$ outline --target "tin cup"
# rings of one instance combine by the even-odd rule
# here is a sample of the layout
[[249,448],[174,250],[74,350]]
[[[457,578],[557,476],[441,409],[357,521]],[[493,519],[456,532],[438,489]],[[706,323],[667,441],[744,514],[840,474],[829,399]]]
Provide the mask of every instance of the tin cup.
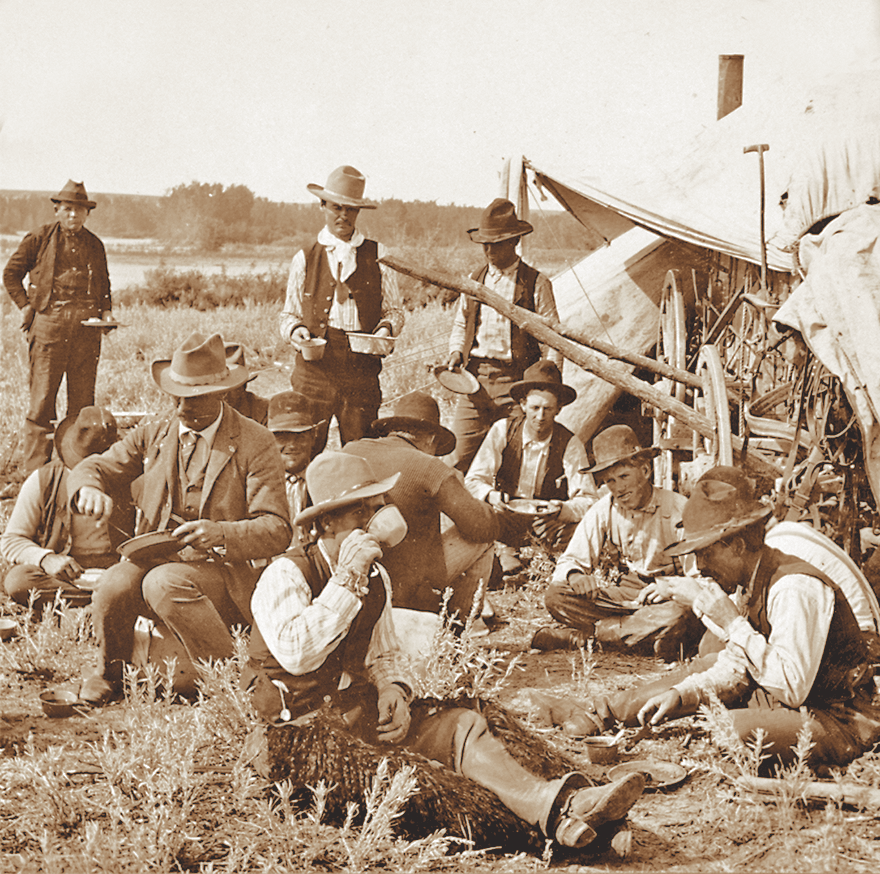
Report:
[[389,504],[382,507],[372,516],[367,525],[366,532],[374,536],[384,546],[394,548],[406,537],[408,529],[406,522],[397,506]]
[[325,351],[326,343],[326,339],[317,337],[313,337],[308,340],[299,342],[300,349],[302,353],[303,357],[306,361],[318,361],[322,359]]

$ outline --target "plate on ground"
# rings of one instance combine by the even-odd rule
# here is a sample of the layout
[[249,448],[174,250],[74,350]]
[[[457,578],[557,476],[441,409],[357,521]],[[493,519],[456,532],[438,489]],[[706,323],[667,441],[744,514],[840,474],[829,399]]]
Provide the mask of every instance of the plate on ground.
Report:
[[468,395],[476,393],[479,389],[480,385],[476,377],[468,371],[461,368],[455,369],[449,369],[445,365],[441,365],[434,368],[434,374],[439,383],[445,388],[455,393]]
[[640,772],[646,775],[645,791],[647,792],[670,788],[679,785],[687,777],[688,771],[683,767],[671,762],[643,760],[635,760],[616,765],[607,772],[608,777],[613,780],[620,779],[631,773]]
[[517,514],[533,516],[553,515],[559,512],[560,507],[549,502],[535,499],[515,498],[508,501],[504,506],[511,511]]
[[168,560],[184,548],[184,544],[167,531],[158,531],[139,535],[124,542],[117,547],[117,551],[125,558],[136,563]]

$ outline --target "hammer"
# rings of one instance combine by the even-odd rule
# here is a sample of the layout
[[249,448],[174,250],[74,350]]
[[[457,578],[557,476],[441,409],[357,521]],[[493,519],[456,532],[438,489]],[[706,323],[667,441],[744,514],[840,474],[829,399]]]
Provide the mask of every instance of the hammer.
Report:
[[767,287],[766,279],[767,267],[766,245],[765,238],[765,187],[764,164],[764,152],[770,149],[768,144],[757,144],[744,147],[744,154],[752,152],[757,152],[759,156],[760,188],[760,231],[761,253],[761,286],[764,291]]

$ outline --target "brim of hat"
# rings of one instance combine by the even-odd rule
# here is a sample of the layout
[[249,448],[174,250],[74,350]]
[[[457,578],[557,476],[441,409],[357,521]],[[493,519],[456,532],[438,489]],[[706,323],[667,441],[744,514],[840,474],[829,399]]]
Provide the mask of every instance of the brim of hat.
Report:
[[441,425],[437,425],[417,418],[398,416],[396,417],[386,417],[375,420],[371,426],[371,431],[381,436],[395,430],[408,431],[416,430],[429,431],[438,437],[435,456],[445,456],[454,450],[456,443],[456,437],[450,430]]
[[153,362],[151,369],[154,381],[160,389],[170,395],[177,397],[193,397],[225,392],[242,385],[249,381],[249,373],[247,367],[240,365],[227,365],[228,375],[221,381],[203,385],[185,385],[174,380],[170,374],[171,360],[159,360]]
[[597,464],[587,469],[587,472],[592,474],[601,472],[621,463],[632,460],[654,458],[659,454],[660,449],[656,447],[648,447],[638,451],[610,459]]
[[379,204],[362,198],[354,198],[326,190],[321,186],[317,184],[308,184],[307,189],[313,194],[323,200],[329,201],[340,205],[356,207],[362,209],[376,209]]
[[56,450],[64,465],[71,469],[86,457],[77,452],[65,444],[65,437],[77,418],[74,416],[68,416],[56,427],[53,439]]
[[298,423],[294,420],[281,416],[274,420],[271,420],[267,426],[270,431],[274,433],[280,432],[283,433],[303,433],[317,429],[327,421],[325,419],[311,425],[303,425]]
[[64,199],[52,197],[50,201],[57,204],[60,203],[72,203],[72,204],[84,206],[89,209],[93,209],[97,206],[96,202],[90,200],[86,201],[71,199]]
[[716,526],[693,535],[670,545],[664,550],[665,556],[674,557],[692,553],[721,540],[744,529],[757,522],[767,518],[772,512],[772,508],[765,507],[731,523]]
[[473,242],[478,243],[495,243],[527,235],[534,230],[531,224],[522,221],[520,229],[493,233],[481,233],[479,228],[474,228],[467,231],[468,235]]
[[294,519],[294,525],[300,525],[318,516],[357,502],[363,499],[380,495],[387,493],[396,483],[402,474],[398,472],[383,480],[369,485],[363,486],[339,498],[308,507],[298,513]]
[[557,397],[561,406],[568,405],[576,399],[577,393],[575,389],[567,385],[553,382],[530,381],[528,382],[520,382],[512,384],[509,390],[509,394],[515,401],[519,402],[523,400],[530,391],[536,390],[543,391],[545,390],[554,393]]

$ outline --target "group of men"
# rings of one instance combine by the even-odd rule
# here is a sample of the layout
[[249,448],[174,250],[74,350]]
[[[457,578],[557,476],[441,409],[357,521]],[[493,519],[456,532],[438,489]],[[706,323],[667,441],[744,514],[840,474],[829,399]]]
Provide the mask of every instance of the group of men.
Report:
[[[81,699],[100,706],[121,694],[125,666],[132,662],[138,616],[161,623],[190,662],[232,656],[234,626],[251,628],[247,682],[257,711],[267,722],[296,719],[326,705],[361,715],[350,730],[375,743],[402,743],[487,787],[517,815],[566,846],[586,846],[600,825],[623,817],[644,788],[641,776],[595,788],[576,773],[552,782],[534,776],[512,759],[476,711],[455,707],[410,717],[414,684],[398,644],[392,607],[437,614],[450,588],[449,611],[460,620],[471,612],[499,554],[509,574],[518,568],[515,551],[532,535],[560,554],[546,593],[546,608],[558,624],[537,631],[531,645],[538,649],[584,646],[587,640],[649,650],[671,661],[700,650],[701,659],[659,683],[595,704],[586,716],[598,732],[619,722],[654,722],[691,712],[714,689],[733,710],[742,737],[769,728],[773,754],[785,761],[805,705],[814,731],[814,760],[844,765],[880,737],[870,657],[845,597],[825,574],[763,545],[767,511],[740,470],[720,468],[705,475],[689,498],[653,486],[652,455],[628,426],[614,425],[595,436],[591,466],[582,441],[556,419],[576,393],[563,382],[559,359],[489,307],[462,298],[456,311],[447,366],[471,374],[474,385],[459,397],[451,430],[443,426],[437,401],[421,391],[399,398],[390,414],[381,417],[380,356],[351,349],[351,334],[395,336],[403,321],[395,274],[381,262],[385,249],[356,230],[358,212],[377,206],[364,198],[365,177],[346,165],[309,190],[320,199],[325,222],[313,247],[294,256],[279,327],[296,350],[290,389],[262,402],[244,389],[251,377],[240,346],[196,333],[152,367],[152,378],[175,406],[165,418],[141,422],[120,439],[111,415],[94,404],[94,377],[101,336],[82,322],[111,315],[104,247],[82,225],[94,202],[72,181],[54,200],[58,221],[27,236],[4,270],[5,287],[23,310],[31,370],[25,456],[29,474],[0,543],[3,556],[16,564],[4,582],[11,597],[86,599],[76,584],[85,568],[102,569],[91,603],[100,661],[81,686]],[[551,283],[517,255],[518,240],[532,230],[505,200],[495,200],[469,235],[484,248],[486,265],[473,275],[507,300],[556,318]],[[129,534],[168,531],[173,540],[118,561],[115,549]],[[68,379],[68,415],[54,431],[55,460],[48,460],[55,398],[63,373]],[[332,417],[338,422],[340,451],[325,449]],[[80,339],[88,344],[91,368],[80,367]],[[534,502],[533,512],[515,512],[515,497]]]

